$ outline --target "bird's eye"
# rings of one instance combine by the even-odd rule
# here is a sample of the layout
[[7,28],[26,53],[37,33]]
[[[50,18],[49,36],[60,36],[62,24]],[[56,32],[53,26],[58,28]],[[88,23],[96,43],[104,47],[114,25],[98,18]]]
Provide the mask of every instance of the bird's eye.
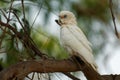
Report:
[[67,18],[67,15],[64,15],[64,18]]

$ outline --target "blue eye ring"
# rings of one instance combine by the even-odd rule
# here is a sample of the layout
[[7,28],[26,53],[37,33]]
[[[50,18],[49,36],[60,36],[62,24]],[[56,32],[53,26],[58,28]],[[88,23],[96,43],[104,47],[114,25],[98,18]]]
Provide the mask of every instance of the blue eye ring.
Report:
[[67,15],[64,15],[64,18],[67,18]]

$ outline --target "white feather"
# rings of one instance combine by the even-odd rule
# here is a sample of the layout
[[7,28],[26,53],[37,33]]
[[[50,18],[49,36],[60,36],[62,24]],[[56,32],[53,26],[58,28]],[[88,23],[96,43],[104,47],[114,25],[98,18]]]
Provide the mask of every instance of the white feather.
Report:
[[84,34],[79,27],[75,26],[70,26],[72,27],[68,27],[68,28],[75,37],[81,42],[84,46],[85,47],[91,52],[92,52],[92,50],[90,46],[91,46],[91,43],[89,42]]
[[[59,15],[59,21],[61,25],[60,36],[61,41],[63,45],[67,50],[68,52],[69,50],[70,55],[75,55],[79,57],[84,60],[84,61],[88,63],[96,70],[97,67],[94,61],[94,57],[93,56],[91,46],[90,48],[91,43],[89,42],[84,34],[81,29],[77,27],[77,24],[76,19],[73,13],[68,11],[61,11]],[[67,15],[66,16],[66,17],[63,16]]]
[[60,37],[61,40],[63,45],[71,55],[76,55],[83,59],[90,64],[95,68],[96,66],[96,64],[95,64],[92,52],[92,50],[89,45],[90,43],[89,42],[83,33],[79,28],[76,27],[78,26],[73,26],[67,25],[69,26],[63,27],[61,28]]

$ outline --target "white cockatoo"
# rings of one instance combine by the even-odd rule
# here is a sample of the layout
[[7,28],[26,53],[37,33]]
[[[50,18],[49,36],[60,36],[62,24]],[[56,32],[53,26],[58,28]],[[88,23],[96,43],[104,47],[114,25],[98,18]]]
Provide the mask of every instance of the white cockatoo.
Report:
[[73,13],[69,11],[61,11],[59,15],[59,20],[56,20],[57,23],[61,26],[60,31],[60,39],[64,48],[67,50],[70,55],[74,55],[78,57],[88,64],[90,64],[93,68],[96,72],[97,71],[97,67],[95,61],[94,63],[94,58],[92,52],[92,50],[90,46],[91,44],[87,39],[83,32],[82,31],[77,25],[76,19]]

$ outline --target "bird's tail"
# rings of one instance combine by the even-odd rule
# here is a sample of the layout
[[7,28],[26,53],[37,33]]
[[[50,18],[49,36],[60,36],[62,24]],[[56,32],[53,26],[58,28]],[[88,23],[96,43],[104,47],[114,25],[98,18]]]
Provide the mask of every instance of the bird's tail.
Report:
[[98,67],[95,62],[94,64],[90,64],[95,71],[98,72],[98,69],[97,71]]

